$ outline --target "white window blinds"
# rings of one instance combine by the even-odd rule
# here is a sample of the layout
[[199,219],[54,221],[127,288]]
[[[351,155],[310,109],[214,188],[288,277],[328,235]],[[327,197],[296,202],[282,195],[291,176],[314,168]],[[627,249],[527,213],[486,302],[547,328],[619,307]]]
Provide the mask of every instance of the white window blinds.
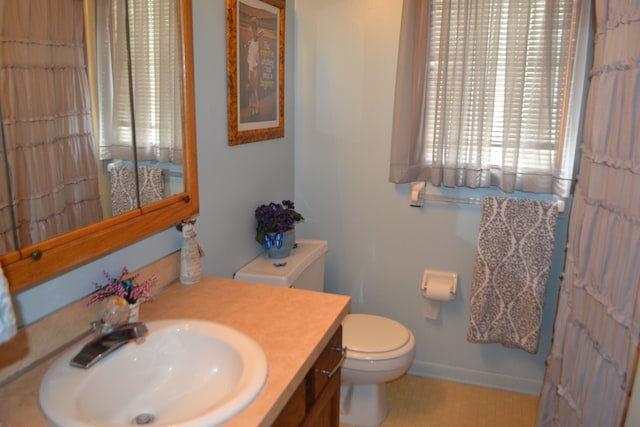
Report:
[[[578,44],[579,2],[538,0],[520,1],[476,0],[472,1],[434,0],[428,3],[417,0],[405,0],[398,72],[390,178],[391,182],[430,181],[433,185],[479,187],[497,186],[508,192],[516,190],[569,196],[577,140],[575,132],[567,135],[569,105],[574,71],[583,79],[584,63],[576,70],[575,54]],[[401,90],[408,74],[419,100],[413,103],[421,108],[418,120],[409,121],[402,111],[407,104],[407,90]],[[408,39],[414,37],[421,30],[427,37],[426,47]],[[407,72],[401,69],[411,63],[425,70]],[[581,82],[573,94],[578,105],[582,94]],[[421,55],[425,58],[423,65],[414,59]]]
[[182,80],[181,57],[177,12],[178,2],[162,0],[97,1],[97,52],[99,77],[100,133],[101,158],[133,160],[133,134],[134,128],[137,161],[150,161],[181,163],[183,139],[182,122],[182,104],[175,101],[182,99]]

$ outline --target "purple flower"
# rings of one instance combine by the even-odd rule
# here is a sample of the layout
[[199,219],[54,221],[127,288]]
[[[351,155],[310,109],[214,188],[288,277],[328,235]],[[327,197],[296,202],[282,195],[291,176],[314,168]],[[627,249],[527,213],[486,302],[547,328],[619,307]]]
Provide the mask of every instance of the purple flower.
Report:
[[273,233],[284,232],[294,227],[296,223],[303,221],[304,219],[302,215],[295,211],[294,203],[289,200],[283,200],[281,204],[272,202],[267,205],[260,205],[255,211],[255,217],[257,222],[256,233],[256,241],[263,243],[265,233]]

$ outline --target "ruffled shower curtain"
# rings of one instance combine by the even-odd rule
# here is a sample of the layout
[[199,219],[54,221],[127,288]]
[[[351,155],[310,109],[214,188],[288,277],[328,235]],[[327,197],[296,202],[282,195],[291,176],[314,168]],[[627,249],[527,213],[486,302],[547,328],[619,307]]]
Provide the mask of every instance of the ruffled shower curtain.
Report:
[[588,97],[580,171],[569,227],[569,235],[565,269],[555,323],[552,349],[548,359],[537,421],[538,426],[620,426],[623,422],[636,369],[640,328],[640,1],[596,0],[596,30],[592,76]]
[[0,148],[3,165],[15,179],[7,181],[3,175],[0,187],[0,254],[22,247],[95,222],[102,218],[102,214],[97,181],[97,162],[92,130],[90,101],[84,56],[83,0],[2,0],[0,4],[0,50],[2,54],[0,66],[0,110],[2,122],[2,138]]

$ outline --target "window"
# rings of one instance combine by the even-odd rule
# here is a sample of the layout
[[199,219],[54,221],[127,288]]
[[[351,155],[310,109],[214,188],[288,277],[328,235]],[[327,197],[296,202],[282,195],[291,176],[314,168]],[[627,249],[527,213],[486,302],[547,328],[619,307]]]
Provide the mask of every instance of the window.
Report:
[[182,163],[183,132],[182,127],[182,105],[175,103],[174,99],[182,99],[182,91],[179,29],[176,24],[178,2],[151,0],[128,2],[102,0],[97,2],[96,21],[97,94],[99,109],[99,140],[101,160],[119,159],[134,160],[132,146],[136,146],[135,160],[140,161]]
[[[390,178],[391,182],[430,181],[434,186],[498,187],[507,192],[520,191],[555,194],[559,197],[569,197],[571,187],[586,61],[586,32],[588,15],[578,1],[533,0],[528,2],[488,0],[461,1],[457,0],[405,0],[398,70]],[[419,114],[405,112],[407,108],[419,109]],[[402,88],[411,83],[412,90]]]

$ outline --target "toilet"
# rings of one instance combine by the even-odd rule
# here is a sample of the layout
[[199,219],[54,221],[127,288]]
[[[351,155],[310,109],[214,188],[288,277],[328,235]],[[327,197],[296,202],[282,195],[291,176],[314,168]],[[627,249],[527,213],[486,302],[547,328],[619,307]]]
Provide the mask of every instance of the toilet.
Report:
[[[403,375],[410,367],[415,355],[415,339],[411,331],[399,322],[380,316],[365,314],[348,314],[343,321],[343,345],[347,348],[345,361],[342,368],[340,398],[340,423],[364,426],[375,426],[383,422],[388,412],[386,393],[386,383]],[[324,269],[328,243],[322,240],[312,240],[298,239],[289,257],[281,259],[271,259],[265,254],[260,255],[233,275],[236,280],[248,281],[322,292],[324,287]]]

